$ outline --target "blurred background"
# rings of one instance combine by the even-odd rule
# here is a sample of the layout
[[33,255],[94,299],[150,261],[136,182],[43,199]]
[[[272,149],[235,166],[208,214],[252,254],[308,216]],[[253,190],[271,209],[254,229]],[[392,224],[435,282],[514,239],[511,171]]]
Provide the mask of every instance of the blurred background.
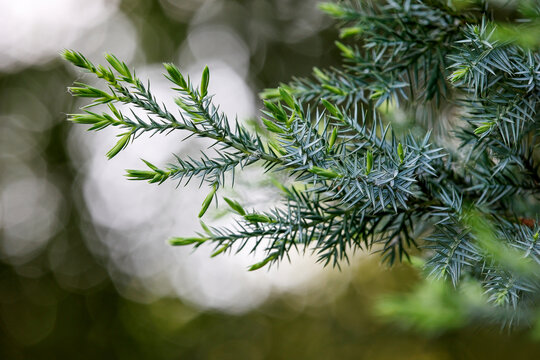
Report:
[[[256,255],[229,255],[210,259],[211,249],[172,248],[164,241],[171,236],[188,236],[200,228],[196,216],[206,192],[195,183],[177,190],[174,183],[157,186],[127,181],[123,176],[125,168],[141,168],[140,157],[162,166],[172,159],[172,153],[196,156],[200,149],[183,144],[181,135],[140,139],[110,162],[104,155],[114,142],[113,132],[85,133],[85,128],[67,123],[66,115],[85,105],[74,100],[65,89],[77,80],[93,80],[59,59],[59,53],[66,48],[80,51],[99,64],[107,51],[134,67],[142,79],[149,78],[158,99],[170,104],[172,95],[162,75],[161,62],[173,62],[196,79],[206,64],[211,68],[210,91],[226,113],[246,121],[257,116],[260,104],[256,93],[297,76],[309,75],[313,66],[326,67],[341,63],[333,43],[338,35],[331,22],[316,8],[317,0],[17,0],[0,0],[0,359],[416,359],[498,359],[512,356],[517,359],[540,358],[540,347],[527,332],[501,332],[499,328],[472,324],[449,331],[419,331],[381,318],[374,309],[380,297],[416,288],[417,272],[407,264],[388,269],[379,264],[379,257],[357,254],[340,270],[322,267],[306,252],[268,271],[247,272],[247,266],[260,259]],[[275,201],[275,193],[257,168],[240,177],[234,194],[247,206],[261,208]],[[210,223],[224,225],[231,219],[214,209]]]

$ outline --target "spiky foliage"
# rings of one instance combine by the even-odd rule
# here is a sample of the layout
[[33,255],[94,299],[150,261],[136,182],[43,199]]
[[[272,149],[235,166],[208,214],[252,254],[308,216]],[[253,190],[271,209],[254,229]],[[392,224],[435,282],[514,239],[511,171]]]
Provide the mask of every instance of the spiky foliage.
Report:
[[[105,57],[110,67],[96,66],[77,51],[65,51],[64,58],[105,81],[106,91],[82,83],[69,89],[74,96],[93,98],[90,106],[106,104],[109,111],[102,114],[86,110],[69,118],[75,123],[91,125],[90,130],[100,130],[109,126],[120,128],[119,142],[106,154],[110,159],[142,133],[160,134],[178,130],[213,141],[214,152],[204,153],[199,160],[176,155],[176,162],[162,169],[146,161],[145,170],[128,170],[128,179],[160,183],[171,180],[187,183],[194,177],[211,188],[199,214],[202,218],[232,172],[257,163],[267,171],[282,173],[294,181],[291,187],[282,187],[284,205],[267,212],[247,211],[236,200],[224,199],[239,219],[232,228],[210,228],[203,223],[203,232],[195,237],[170,239],[172,245],[215,246],[215,255],[232,250],[263,248],[267,255],[252,271],[285,258],[293,248],[312,249],[323,263],[337,265],[354,249],[377,249],[389,263],[409,257],[410,248],[420,244],[428,258],[425,266],[432,277],[450,279],[456,286],[463,277],[479,279],[493,303],[515,307],[519,303],[532,303],[539,292],[536,274],[540,265],[537,214],[540,185],[537,154],[540,89],[540,56],[537,43],[528,41],[529,49],[519,40],[506,35],[526,20],[530,29],[536,29],[540,7],[525,0],[516,9],[518,25],[496,23],[494,8],[488,3],[425,0],[350,1],[321,4],[322,9],[337,19],[345,43],[337,42],[345,61],[343,67],[326,70],[314,69],[313,78],[295,79],[289,84],[262,92],[264,107],[260,120],[271,136],[255,134],[238,121],[231,121],[214,105],[208,91],[210,75],[206,67],[197,87],[172,64],[165,64],[166,75],[177,92],[178,112],[159,104],[146,84],[112,54]],[[505,263],[502,248],[519,255],[528,265],[526,277],[517,265]],[[410,132],[392,130],[392,113],[401,112],[409,121]],[[493,231],[479,231],[480,224],[470,220],[472,212],[493,224]],[[128,115],[118,110],[116,103],[138,108],[148,115],[143,119],[132,110]],[[452,125],[453,131],[439,131]],[[437,136],[430,136],[433,127]]]

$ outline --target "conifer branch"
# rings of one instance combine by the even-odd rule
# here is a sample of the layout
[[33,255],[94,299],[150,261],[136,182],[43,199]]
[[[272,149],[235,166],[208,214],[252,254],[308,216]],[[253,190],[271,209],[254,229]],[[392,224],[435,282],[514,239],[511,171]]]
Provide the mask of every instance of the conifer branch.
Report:
[[[177,129],[192,136],[213,140],[212,155],[204,149],[199,159],[176,156],[176,162],[161,168],[145,160],[145,170],[128,170],[127,178],[159,184],[170,179],[186,184],[195,177],[211,187],[198,216],[203,216],[228,178],[246,166],[257,163],[267,171],[280,172],[295,183],[289,188],[283,187],[283,204],[267,212],[245,209],[235,199],[224,200],[239,219],[232,228],[212,228],[205,225],[198,237],[171,238],[171,244],[196,247],[211,244],[216,248],[213,256],[232,251],[264,249],[265,257],[249,269],[256,270],[286,258],[292,249],[311,249],[322,263],[337,266],[348,259],[349,251],[362,248],[379,252],[388,263],[409,258],[409,248],[419,246],[427,258],[425,268],[431,276],[449,281],[456,287],[464,277],[478,279],[493,305],[511,308],[534,302],[540,295],[538,267],[540,263],[539,229],[535,211],[540,205],[540,161],[537,154],[540,94],[540,55],[534,46],[525,48],[522,42],[501,38],[501,26],[493,18],[490,2],[481,8],[459,8],[451,2],[439,0],[388,0],[380,2],[348,1],[321,4],[321,9],[336,19],[340,27],[340,41],[336,42],[345,62],[340,68],[314,69],[312,79],[296,78],[290,83],[261,93],[265,100],[260,119],[268,134],[255,134],[237,121],[230,121],[209,96],[210,70],[205,67],[198,87],[173,64],[165,64],[166,75],[177,94],[178,114],[174,114],[156,100],[148,84],[140,80],[127,65],[111,55],[105,55],[109,67],[94,64],[76,51],[65,51],[64,58],[104,81],[104,88],[77,83],[69,90],[74,96],[92,100],[80,114],[69,115],[74,123],[89,125],[94,132],[111,126],[120,130],[119,139],[107,155],[111,159],[142,134],[166,134]],[[390,104],[404,113],[413,124],[408,134],[389,122]],[[433,124],[449,116],[455,131],[430,133]],[[521,6],[516,12],[535,25],[539,12]],[[105,104],[108,110],[102,114],[87,108]],[[130,109],[122,112],[119,105],[140,109],[145,116]],[[423,123],[417,114],[427,113],[431,122]]]

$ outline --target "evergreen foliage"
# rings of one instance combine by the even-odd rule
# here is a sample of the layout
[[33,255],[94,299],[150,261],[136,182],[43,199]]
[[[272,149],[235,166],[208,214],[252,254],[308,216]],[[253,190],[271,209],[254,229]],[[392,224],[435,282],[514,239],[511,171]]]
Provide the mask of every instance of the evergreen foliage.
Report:
[[[411,249],[421,247],[427,260],[424,267],[433,278],[449,279],[455,286],[464,278],[479,280],[492,304],[516,308],[519,304],[534,304],[539,295],[540,231],[537,216],[540,188],[538,145],[540,86],[539,20],[540,4],[535,1],[512,2],[504,24],[499,21],[499,2],[424,0],[392,0],[370,1],[352,0],[321,4],[321,9],[339,21],[341,42],[335,42],[344,57],[343,67],[324,70],[315,68],[312,75],[263,92],[264,106],[260,120],[269,132],[262,134],[253,133],[245,125],[227,118],[207,93],[211,74],[205,67],[198,87],[173,64],[165,64],[166,76],[178,94],[176,112],[159,103],[149,88],[128,66],[112,55],[105,56],[109,67],[95,65],[78,52],[65,50],[65,59],[104,80],[106,90],[79,83],[69,89],[74,96],[92,98],[90,106],[107,104],[109,112],[98,113],[87,110],[69,117],[74,123],[90,125],[95,131],[111,126],[120,130],[118,143],[106,154],[111,159],[142,133],[161,134],[179,130],[198,137],[212,139],[215,153],[203,154],[199,160],[176,155],[176,162],[161,169],[145,160],[145,170],[127,170],[128,179],[157,183],[172,180],[185,184],[195,177],[211,189],[203,204],[199,218],[217,198],[220,189],[242,168],[254,164],[291,177],[295,185],[282,188],[284,205],[267,212],[245,209],[236,200],[224,199],[239,219],[232,228],[210,228],[203,223],[203,231],[195,237],[172,238],[171,245],[215,246],[215,255],[230,251],[265,249],[266,257],[249,269],[255,270],[283,259],[293,249],[312,249],[323,264],[339,265],[353,249],[377,249],[389,264],[409,257]],[[134,106],[146,112],[147,118],[120,112],[114,104]],[[395,113],[402,113],[409,120],[404,126],[395,120]],[[525,37],[512,36],[526,29]]]

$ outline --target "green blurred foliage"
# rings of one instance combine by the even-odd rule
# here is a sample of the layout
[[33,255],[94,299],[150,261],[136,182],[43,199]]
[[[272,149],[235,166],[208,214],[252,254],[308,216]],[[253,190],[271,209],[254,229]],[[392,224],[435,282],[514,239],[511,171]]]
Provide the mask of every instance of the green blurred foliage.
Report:
[[[522,307],[517,307],[514,296],[507,297],[514,289],[508,287],[494,291],[485,291],[479,281],[471,278],[465,279],[455,287],[443,279],[424,278],[412,291],[397,295],[385,295],[376,304],[376,312],[388,321],[394,321],[404,328],[413,329],[430,337],[451,330],[462,329],[468,325],[475,323],[487,324],[485,323],[500,324],[504,328],[511,330],[513,325],[518,324],[533,325],[533,330],[528,338],[538,338],[538,326],[540,319],[536,293],[531,302]],[[489,260],[487,267],[496,264],[514,279],[518,279],[525,284],[533,284],[538,282],[540,275],[540,268],[537,263],[525,258],[523,253],[508,244],[497,231],[493,223],[472,209],[465,217],[475,236],[479,247]],[[414,257],[413,263],[420,272],[424,270],[424,260]],[[538,239],[538,232],[534,237]]]
[[[494,38],[504,42],[513,42],[525,48],[538,49],[540,45],[540,6],[537,0],[485,0],[493,10],[493,16],[497,21],[497,28],[493,31]],[[477,0],[456,0],[455,3],[464,9],[479,8],[483,6],[484,2]]]

